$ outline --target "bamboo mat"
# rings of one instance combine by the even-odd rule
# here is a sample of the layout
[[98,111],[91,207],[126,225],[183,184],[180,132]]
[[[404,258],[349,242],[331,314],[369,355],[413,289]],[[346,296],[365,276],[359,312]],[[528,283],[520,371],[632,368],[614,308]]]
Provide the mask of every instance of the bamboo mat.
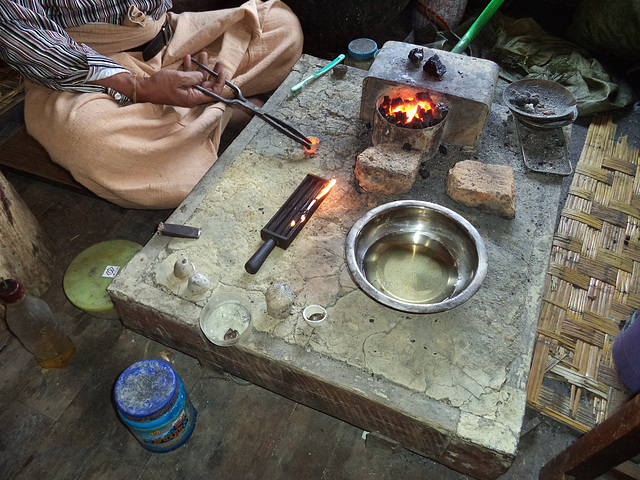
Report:
[[628,146],[626,136],[615,140],[616,127],[610,117],[599,117],[592,121],[569,191],[554,238],[544,290],[527,392],[529,405],[545,414],[582,432],[586,432],[607,418],[629,394],[616,373],[611,354],[613,342],[620,329],[640,305],[640,182],[637,150]]
[[21,76],[14,70],[0,61],[0,116],[4,114],[8,110],[22,101],[24,97],[24,85],[21,80]]

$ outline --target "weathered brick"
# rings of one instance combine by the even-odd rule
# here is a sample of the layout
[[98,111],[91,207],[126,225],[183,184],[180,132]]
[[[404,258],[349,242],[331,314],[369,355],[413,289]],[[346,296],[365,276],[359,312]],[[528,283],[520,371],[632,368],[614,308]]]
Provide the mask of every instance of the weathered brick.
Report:
[[467,160],[455,164],[448,172],[445,183],[446,194],[455,201],[464,205],[477,208],[487,213],[496,214],[509,219],[515,218],[516,207],[515,181],[512,167],[503,165],[485,164],[477,161]]
[[369,148],[357,156],[355,174],[361,188],[368,192],[382,194],[404,193],[411,189],[416,179],[420,165],[422,153],[415,150],[405,151],[396,146],[392,147],[378,146]]

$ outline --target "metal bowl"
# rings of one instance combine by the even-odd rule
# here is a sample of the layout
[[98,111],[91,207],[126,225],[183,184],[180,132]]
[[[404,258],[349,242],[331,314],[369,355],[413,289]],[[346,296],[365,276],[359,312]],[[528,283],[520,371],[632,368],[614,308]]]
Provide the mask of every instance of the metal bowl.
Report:
[[[513,114],[523,121],[540,126],[550,124],[563,126],[573,122],[578,114],[577,101],[570,91],[558,83],[551,80],[537,79],[524,79],[516,81],[506,87],[503,93],[503,100]],[[527,99],[530,99],[537,103],[529,103]]]
[[403,200],[388,203],[372,209],[355,223],[348,234],[346,242],[346,261],[352,277],[359,288],[372,298],[382,304],[401,311],[413,313],[434,313],[449,310],[463,303],[473,296],[481,286],[487,274],[488,259],[484,242],[475,228],[463,217],[451,210],[436,204],[415,200]]

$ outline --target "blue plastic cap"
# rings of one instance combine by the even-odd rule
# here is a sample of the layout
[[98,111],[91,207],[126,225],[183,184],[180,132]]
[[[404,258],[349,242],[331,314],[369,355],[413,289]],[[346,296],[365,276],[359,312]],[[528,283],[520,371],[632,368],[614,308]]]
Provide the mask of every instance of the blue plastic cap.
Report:
[[355,59],[362,60],[370,59],[374,57],[378,50],[377,43],[373,40],[366,38],[360,38],[354,40],[349,43],[348,48],[348,52],[351,57]]
[[171,367],[164,362],[154,359],[147,359],[136,362],[123,371],[116,382],[114,396],[119,410],[123,413],[132,417],[144,417],[151,416],[167,406],[173,397],[178,386],[177,376]]

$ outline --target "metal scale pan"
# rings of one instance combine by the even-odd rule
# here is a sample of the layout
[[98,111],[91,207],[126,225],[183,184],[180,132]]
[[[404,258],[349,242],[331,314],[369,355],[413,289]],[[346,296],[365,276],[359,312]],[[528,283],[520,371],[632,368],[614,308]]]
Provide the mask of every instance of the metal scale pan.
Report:
[[578,114],[577,103],[572,94],[566,89],[556,82],[542,79],[525,79],[513,83],[506,88],[503,95],[504,101],[514,115],[516,128],[525,165],[532,171],[566,176],[572,174],[572,167],[569,159],[568,146],[570,142],[571,126]]

